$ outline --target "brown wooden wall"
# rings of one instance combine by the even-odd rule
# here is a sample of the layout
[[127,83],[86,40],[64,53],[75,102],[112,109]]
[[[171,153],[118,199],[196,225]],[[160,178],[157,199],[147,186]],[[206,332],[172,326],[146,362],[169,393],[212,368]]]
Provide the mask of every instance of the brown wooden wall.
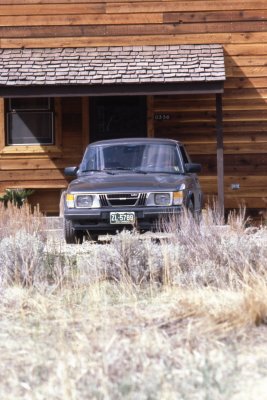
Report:
[[[186,44],[219,43],[224,44],[227,76],[223,101],[224,115],[226,207],[236,206],[244,199],[250,208],[265,208],[267,199],[267,19],[267,0],[194,0],[188,1],[116,0],[2,0],[0,6],[0,47],[47,47],[96,46],[140,44]],[[204,190],[207,194],[216,193],[215,116],[215,99],[210,96],[188,96],[162,97],[154,97],[154,111],[168,113],[172,118],[168,121],[156,121],[154,127],[155,135],[173,137],[184,141],[193,159],[202,162],[204,168],[201,179]],[[62,99],[62,150],[59,156],[45,153],[15,157],[6,154],[0,157],[1,186],[4,180],[10,182],[21,182],[25,179],[25,186],[35,180],[40,186],[54,183],[55,188],[64,186],[63,174],[57,169],[75,162],[81,155],[85,132],[82,126],[86,126],[85,115],[82,119],[83,99]],[[240,183],[240,190],[234,192],[231,188],[231,183]]]
[[[34,205],[39,203],[42,211],[49,213],[54,213],[58,211],[59,205],[60,193],[67,186],[67,181],[63,173],[64,166],[78,165],[80,161],[86,144],[84,141],[84,132],[88,133],[88,125],[83,116],[88,110],[88,103],[87,99],[77,97],[73,98],[68,98],[56,99],[55,128],[57,132],[56,146],[5,146],[0,154],[0,194],[6,188],[32,188],[36,190],[30,199]],[[3,110],[3,101],[1,98],[0,105],[0,114],[3,120],[3,112],[1,112],[1,107]]]

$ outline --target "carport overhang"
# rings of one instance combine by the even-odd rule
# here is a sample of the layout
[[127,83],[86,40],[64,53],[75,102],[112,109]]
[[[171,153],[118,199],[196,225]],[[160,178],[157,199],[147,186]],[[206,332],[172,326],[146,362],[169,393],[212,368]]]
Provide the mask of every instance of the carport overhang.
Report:
[[98,48],[46,49],[0,49],[0,97],[6,98],[25,97],[121,96],[152,95],[214,94],[216,107],[217,172],[218,205],[220,212],[224,213],[224,172],[222,96],[225,77],[223,48],[218,44],[210,45],[160,46],[137,46]]

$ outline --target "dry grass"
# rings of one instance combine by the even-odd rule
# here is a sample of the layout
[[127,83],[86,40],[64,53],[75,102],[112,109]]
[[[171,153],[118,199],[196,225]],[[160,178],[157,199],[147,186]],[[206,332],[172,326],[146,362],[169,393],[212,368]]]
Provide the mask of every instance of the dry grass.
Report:
[[[45,237],[26,208],[18,211],[2,210],[0,248],[1,293],[0,308],[0,395],[4,400],[25,399],[103,399],[218,400],[265,399],[267,391],[267,349],[265,342],[267,315],[267,245],[267,229],[247,229],[242,216],[231,216],[228,226],[220,226],[221,221],[212,210],[208,210],[201,223],[197,225],[188,215],[178,222],[172,219],[164,228],[168,231],[168,239],[163,238],[159,241],[142,237],[137,233],[122,232],[108,244],[85,243],[81,246],[54,243],[47,245]],[[7,258],[2,255],[10,246],[12,250]],[[14,231],[21,234],[15,241]]]

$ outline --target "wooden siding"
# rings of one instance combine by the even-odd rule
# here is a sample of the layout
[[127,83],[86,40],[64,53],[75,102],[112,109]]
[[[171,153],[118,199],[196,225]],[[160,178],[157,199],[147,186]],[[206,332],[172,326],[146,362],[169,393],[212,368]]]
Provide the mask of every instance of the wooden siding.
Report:
[[[226,207],[233,207],[245,201],[249,208],[265,208],[267,196],[267,75],[267,0],[223,0],[162,1],[144,0],[127,1],[121,0],[2,0],[0,7],[0,48],[41,47],[68,47],[121,45],[188,44],[218,43],[224,45],[227,77],[223,100],[225,154],[225,185]],[[193,96],[158,96],[148,99],[149,109],[149,135],[173,137],[184,142],[194,161],[203,163],[202,183],[205,193],[212,196],[216,191],[215,96]],[[57,120],[62,122],[57,129],[62,129],[62,142],[59,146],[59,151],[49,154],[45,151],[41,152],[13,155],[6,152],[0,156],[0,191],[5,185],[12,186],[63,188],[66,182],[62,174],[62,167],[78,163],[87,140],[88,117],[86,113],[88,100],[70,98],[62,100],[62,114],[57,116]],[[157,113],[165,113],[170,115],[170,120],[153,122],[153,111]],[[240,189],[235,191],[230,188],[232,183],[240,183]]]
[[[62,138],[58,139],[57,146],[51,146],[52,150],[47,146],[15,146],[5,147],[0,156],[0,192],[3,192],[5,188],[32,188],[36,190],[29,200],[34,204],[40,203],[41,210],[54,215],[59,209],[59,200],[61,191],[65,189],[68,182],[63,173],[64,166],[76,165],[80,162],[85,144],[84,141],[84,131],[87,127],[83,115],[83,98],[74,98],[67,98],[57,99],[60,104],[56,109],[55,118],[55,123],[57,131],[62,130]],[[3,110],[3,99],[1,102]]]

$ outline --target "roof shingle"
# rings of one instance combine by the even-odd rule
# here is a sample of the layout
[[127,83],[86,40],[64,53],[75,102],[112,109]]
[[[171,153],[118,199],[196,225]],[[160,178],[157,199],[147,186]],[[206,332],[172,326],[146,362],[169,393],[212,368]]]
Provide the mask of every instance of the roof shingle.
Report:
[[225,73],[223,47],[217,44],[208,45],[175,45],[153,46],[97,47],[75,48],[6,49],[0,49],[0,86],[7,86],[13,85],[20,86],[54,85],[86,85],[118,83],[137,83],[169,82],[220,81],[225,80]]

